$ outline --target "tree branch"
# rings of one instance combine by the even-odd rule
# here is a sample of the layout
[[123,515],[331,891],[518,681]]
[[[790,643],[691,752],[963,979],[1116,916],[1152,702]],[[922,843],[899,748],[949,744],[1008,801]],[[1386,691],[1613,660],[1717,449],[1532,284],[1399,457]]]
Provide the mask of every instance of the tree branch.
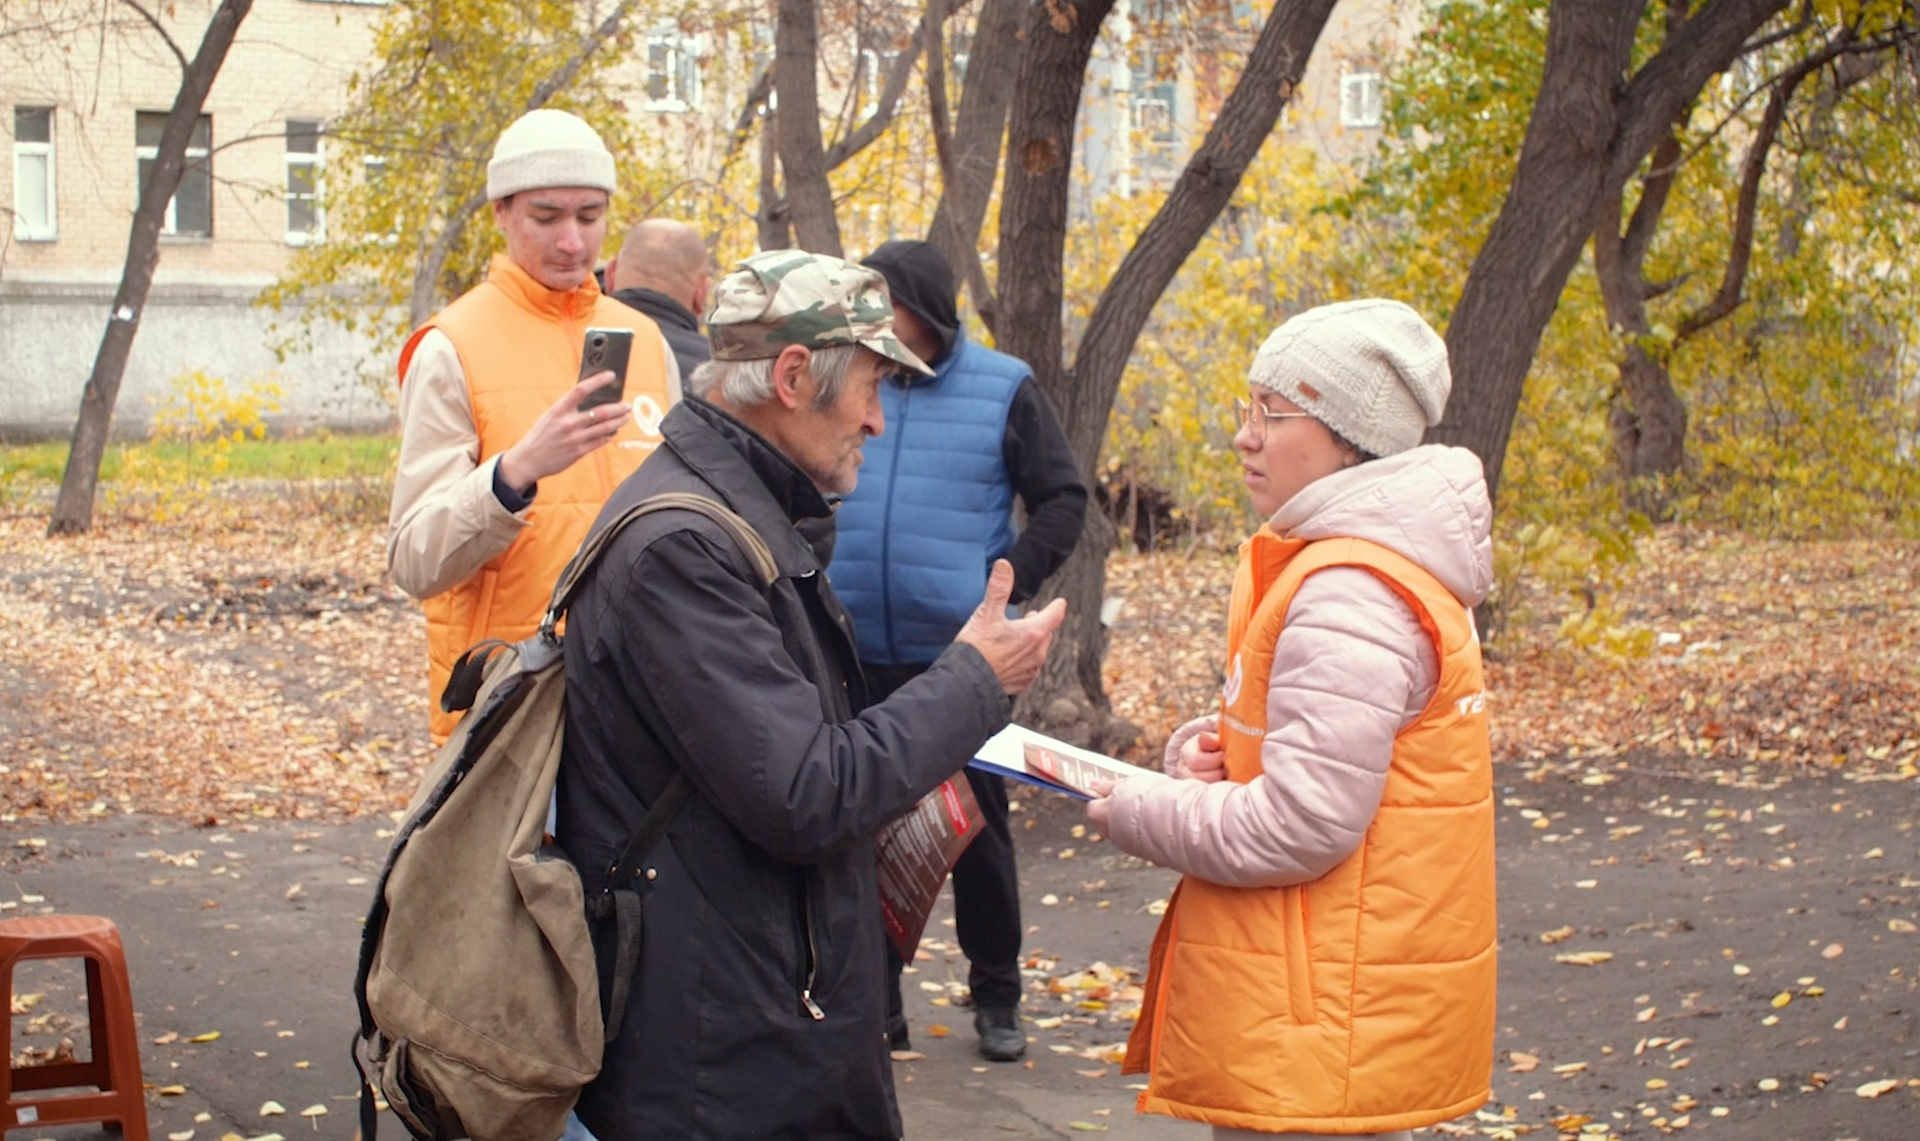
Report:
[[188,58],[157,17],[135,0],[119,0],[122,4],[136,12],[157,33],[178,62],[184,72],[189,66]]
[[1843,53],[1853,37],[1852,29],[1842,28],[1825,48],[1792,67],[1773,87],[1768,104],[1744,160],[1730,251],[1719,288],[1713,300],[1684,318],[1677,327],[1674,340],[1676,345],[1732,314],[1741,302],[1752,249],[1759,195],[1767,161],[1795,91],[1800,83]]
[[[926,77],[932,134],[943,187],[954,186],[956,179],[948,117],[943,30],[946,0],[929,0],[925,29]],[[943,215],[936,209],[936,224],[944,220],[946,244],[965,252],[960,259],[962,273],[973,296],[975,309],[990,333],[994,332],[999,303],[986,279],[974,240],[964,233],[958,217],[950,211]]]
[[774,68],[770,65],[761,69],[750,86],[741,110],[734,123],[720,164],[723,171],[743,147],[746,139],[750,134],[755,120],[761,117],[760,113],[774,89]]
[[1672,33],[1660,50],[1628,80],[1616,120],[1618,127],[1609,150],[1611,162],[1604,193],[1616,193],[1668,129],[1678,113],[1724,65],[1722,61],[1736,57],[1749,34],[1786,6],[1786,0],[1706,0],[1705,4]]
[[776,65],[778,72],[779,112],[776,119],[778,149],[794,231],[801,249],[840,257],[843,248],[834,211],[820,127],[817,87],[818,28],[816,0],[777,0]]
[[[1213,225],[1298,86],[1314,47],[1336,0],[1277,0],[1234,88],[1161,207],[1136,240],[1103,291],[1086,328],[1073,366],[1084,390],[1078,400],[1109,408],[1135,343],[1156,301],[1209,227]],[[1073,440],[1084,472],[1091,469],[1104,433],[1105,417],[1094,424],[1077,423],[1083,435]]]

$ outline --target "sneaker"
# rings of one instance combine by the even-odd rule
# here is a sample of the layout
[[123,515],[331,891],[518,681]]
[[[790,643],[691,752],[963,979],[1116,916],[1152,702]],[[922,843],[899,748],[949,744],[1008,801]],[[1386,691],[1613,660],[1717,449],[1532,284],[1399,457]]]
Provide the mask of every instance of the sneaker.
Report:
[[887,1029],[887,1034],[890,1051],[908,1051],[912,1050],[908,1026],[903,1017],[896,1020],[890,1018]]
[[978,1050],[982,1057],[996,1062],[1012,1062],[1023,1056],[1026,1048],[1026,1037],[1020,1025],[1015,1007],[978,1007],[975,1014],[975,1027],[979,1037]]

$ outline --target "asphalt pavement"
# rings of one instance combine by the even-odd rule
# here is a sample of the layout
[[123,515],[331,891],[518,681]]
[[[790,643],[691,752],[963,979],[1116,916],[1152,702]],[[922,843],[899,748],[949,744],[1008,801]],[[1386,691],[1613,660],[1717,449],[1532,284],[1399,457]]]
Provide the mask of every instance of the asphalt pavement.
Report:
[[[1920,1133],[1920,837],[1914,836],[1914,782],[1856,783],[1830,773],[1771,784],[1763,772],[1711,779],[1661,771],[1651,759],[1640,768],[1499,769],[1502,961],[1494,1103],[1435,1134],[1511,1137],[1696,1135],[1775,1141],[1909,1141]],[[350,989],[361,921],[388,838],[381,820],[329,827],[270,820],[207,827],[128,815],[75,826],[11,824],[0,847],[0,917],[52,911],[110,916],[127,940],[154,1138],[352,1137],[357,1083],[346,1050],[356,1020]],[[978,1058],[964,992],[966,969],[949,926],[937,919],[905,984],[915,1056],[894,1066],[909,1138],[1080,1136],[1205,1139],[1203,1127],[1133,1113],[1138,1078],[1120,1075],[1114,1052],[1124,1042],[1147,947],[1175,876],[1121,854],[1091,834],[1064,800],[1027,798],[1015,820],[1021,847],[1030,1045],[1026,1061],[997,1065]],[[16,996],[43,995],[13,1019],[14,1048],[54,1049],[66,1037],[86,1048],[78,965],[36,962],[15,978]],[[7,1139],[98,1137],[92,1127],[8,1131]]]

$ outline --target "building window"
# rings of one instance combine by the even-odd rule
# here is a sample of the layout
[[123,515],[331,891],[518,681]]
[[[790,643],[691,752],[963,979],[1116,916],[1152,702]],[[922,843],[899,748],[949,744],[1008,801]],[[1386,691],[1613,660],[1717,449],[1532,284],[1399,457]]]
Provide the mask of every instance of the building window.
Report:
[[1177,84],[1171,81],[1151,83],[1140,90],[1132,99],[1134,129],[1141,133],[1145,142],[1155,147],[1169,146],[1177,142]]
[[14,113],[14,235],[19,241],[50,241],[57,237],[55,163],[52,108],[16,107]]
[[1369,128],[1381,126],[1382,120],[1382,88],[1380,74],[1368,72],[1357,72],[1342,75],[1340,93],[1340,122],[1343,127]]
[[647,111],[683,112],[697,109],[700,101],[700,77],[694,38],[669,27],[651,32],[647,40]]
[[313,120],[288,120],[286,124],[286,194],[287,216],[286,240],[289,245],[299,246],[321,242],[325,237],[324,210],[320,199],[323,171],[322,141],[323,123]]
[[[185,154],[186,164],[179,183],[164,215],[161,232],[165,236],[211,238],[213,233],[213,181],[211,171],[211,115],[201,114],[193,127]],[[136,152],[138,160],[138,186],[142,195],[157,157],[157,151],[168,115],[164,112],[136,112]]]

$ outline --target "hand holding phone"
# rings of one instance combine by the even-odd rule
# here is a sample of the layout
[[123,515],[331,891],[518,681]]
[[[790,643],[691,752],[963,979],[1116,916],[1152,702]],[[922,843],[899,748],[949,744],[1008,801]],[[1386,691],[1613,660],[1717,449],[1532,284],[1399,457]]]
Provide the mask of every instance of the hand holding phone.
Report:
[[[629,329],[588,328],[584,336],[579,382],[536,420],[524,436],[501,455],[498,472],[507,485],[525,496],[542,478],[563,471],[588,454],[610,443],[632,418],[632,410],[621,402],[633,335]],[[589,387],[587,382],[611,372],[613,380]]]
[[590,327],[585,332],[578,380],[585,380],[601,372],[611,371],[615,376],[612,381],[589,394],[577,407],[581,410],[620,401],[624,393],[625,376],[633,342],[632,330]]

